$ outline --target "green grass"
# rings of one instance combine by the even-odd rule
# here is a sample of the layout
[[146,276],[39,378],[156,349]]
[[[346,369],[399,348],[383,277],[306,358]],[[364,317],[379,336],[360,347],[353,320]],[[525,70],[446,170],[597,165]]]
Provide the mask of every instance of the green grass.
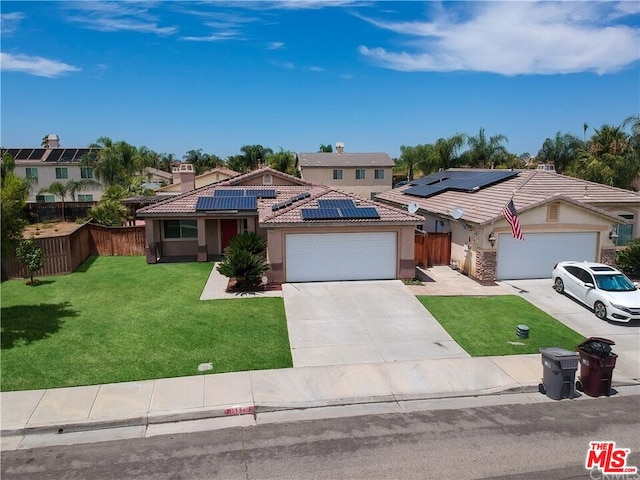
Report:
[[[539,348],[550,347],[561,347],[573,351],[577,345],[585,341],[583,337],[518,296],[504,295],[506,296],[476,297],[451,297],[419,296],[417,297],[460,346],[472,356],[492,356],[539,353]],[[521,339],[516,335],[517,325],[522,324],[529,326],[530,334],[528,339]]]
[[213,369],[203,373],[211,373],[292,367],[283,300],[279,298],[265,298],[200,301],[199,297],[212,268],[211,263],[185,263],[146,265],[144,257],[92,257],[73,274],[39,278],[43,285],[31,287],[18,280],[3,282],[1,287],[2,371],[0,388],[4,391],[74,386],[192,375],[196,375],[199,363],[213,362]]

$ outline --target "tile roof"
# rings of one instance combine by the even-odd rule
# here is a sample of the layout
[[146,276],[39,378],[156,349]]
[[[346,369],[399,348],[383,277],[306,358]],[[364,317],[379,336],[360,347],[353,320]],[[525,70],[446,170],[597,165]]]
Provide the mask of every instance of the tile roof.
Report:
[[336,153],[296,153],[297,157],[298,165],[303,168],[318,167],[368,167],[372,166],[385,167],[392,167],[396,164],[387,153],[344,153],[340,154]]
[[[410,214],[400,208],[390,206],[331,189],[325,186],[315,185],[269,168],[265,168],[213,184],[205,186],[183,194],[169,198],[158,203],[138,210],[136,214],[142,217],[165,216],[183,216],[196,215],[196,204],[199,197],[213,195],[215,190],[222,188],[243,190],[258,189],[276,189],[276,198],[268,199],[259,199],[257,211],[260,223],[271,225],[294,224],[329,224],[364,223],[369,224],[392,223],[406,223],[415,225],[425,222],[422,217],[414,214]],[[380,219],[302,220],[300,209],[318,207],[318,199],[339,199],[341,198],[353,199],[360,206],[366,206],[375,207],[380,215]],[[307,191],[311,195],[294,203],[290,206],[274,212],[271,207],[275,204],[285,201]],[[250,185],[245,182],[270,172],[274,181],[274,185]],[[287,185],[278,185],[278,179],[287,181],[296,183]]]
[[[285,209],[274,212],[266,212],[267,216],[261,217],[261,223],[268,225],[281,224],[358,224],[403,223],[416,225],[424,222],[424,218],[418,215],[409,213],[403,209],[386,205],[354,195],[335,190],[328,187],[320,187],[321,191],[307,199],[300,201]],[[301,209],[306,208],[319,208],[318,200],[329,200],[331,199],[352,199],[358,207],[375,207],[380,217],[379,219],[344,219],[322,220],[302,220]]]
[[639,193],[582,180],[552,172],[536,170],[523,170],[515,177],[473,192],[448,191],[426,198],[406,194],[402,192],[412,187],[410,184],[378,194],[376,198],[382,201],[397,205],[417,204],[420,210],[448,218],[453,208],[460,207],[464,209],[463,219],[469,223],[484,224],[500,217],[502,210],[512,196],[518,213],[553,200],[562,200],[611,216],[602,208],[619,205],[640,206],[640,197]]

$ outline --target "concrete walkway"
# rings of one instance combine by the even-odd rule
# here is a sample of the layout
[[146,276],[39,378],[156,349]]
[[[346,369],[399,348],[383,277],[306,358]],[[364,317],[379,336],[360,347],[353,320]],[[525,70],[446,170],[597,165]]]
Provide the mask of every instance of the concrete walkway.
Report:
[[229,279],[221,274],[217,271],[217,263],[215,263],[213,267],[210,275],[204,287],[199,300],[211,300],[224,299],[247,298],[276,297],[282,297],[282,290],[271,290],[268,288],[254,292],[228,292],[226,291]]

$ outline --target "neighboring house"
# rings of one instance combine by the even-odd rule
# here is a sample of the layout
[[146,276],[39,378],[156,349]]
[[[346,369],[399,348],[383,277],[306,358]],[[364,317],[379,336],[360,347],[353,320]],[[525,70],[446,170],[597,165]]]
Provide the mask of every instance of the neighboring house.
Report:
[[[422,228],[426,232],[451,232],[451,262],[467,274],[481,281],[550,277],[554,263],[563,260],[597,261],[613,265],[617,246],[625,245],[629,240],[640,236],[640,194],[634,192],[561,175],[552,171],[538,170],[509,171],[497,170],[450,169],[415,180],[404,186],[378,195],[377,199],[391,205],[415,211],[427,219]],[[512,197],[524,236],[523,241],[513,238],[510,226],[503,216],[502,211]]]
[[[196,176],[192,166],[189,164],[182,164],[173,168],[172,179],[172,183],[156,190],[158,195],[177,195],[184,192],[182,190],[188,191],[194,188],[198,188],[231,178],[241,174],[228,168],[219,167],[215,168]],[[185,183],[181,184],[184,178]]]
[[366,198],[374,198],[376,194],[390,190],[393,185],[393,172],[394,162],[387,153],[345,153],[343,144],[337,143],[336,148],[336,153],[297,153],[295,166],[304,180],[316,184],[328,186]]
[[146,182],[142,185],[148,189],[156,191],[162,187],[170,184],[173,180],[173,174],[156,168],[151,167],[147,167],[144,174]]
[[206,261],[221,255],[232,236],[245,231],[257,232],[267,240],[267,259],[271,268],[267,275],[273,283],[314,281],[413,278],[415,274],[414,251],[414,228],[425,221],[422,217],[330,188],[314,184],[269,168],[263,168],[211,185],[202,187],[139,210],[137,216],[145,219],[147,243],[147,263],[153,263],[174,258]]
[[[100,149],[80,148],[60,148],[58,135],[49,135],[46,140],[46,147],[12,148],[2,148],[2,155],[8,153],[15,159],[15,166],[14,171],[19,177],[32,179],[27,202],[55,202],[59,200],[52,194],[40,194],[39,192],[55,182],[65,183],[70,180],[94,179],[93,167],[81,167],[81,160],[85,155],[97,152]],[[99,201],[105,188],[100,185],[76,193],[76,201],[85,202]]]

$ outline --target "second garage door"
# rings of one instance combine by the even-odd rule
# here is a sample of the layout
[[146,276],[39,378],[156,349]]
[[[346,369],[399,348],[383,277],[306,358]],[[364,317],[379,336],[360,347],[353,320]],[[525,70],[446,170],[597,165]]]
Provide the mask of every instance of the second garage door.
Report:
[[286,282],[292,282],[357,280],[396,279],[397,252],[395,232],[376,232],[372,233],[286,234]]
[[499,235],[497,262],[497,280],[514,279],[541,278],[550,278],[553,267],[557,262],[565,260],[596,261],[596,246],[597,232],[582,232],[580,233],[552,233],[526,234],[524,241],[516,240],[509,234],[503,234]]

